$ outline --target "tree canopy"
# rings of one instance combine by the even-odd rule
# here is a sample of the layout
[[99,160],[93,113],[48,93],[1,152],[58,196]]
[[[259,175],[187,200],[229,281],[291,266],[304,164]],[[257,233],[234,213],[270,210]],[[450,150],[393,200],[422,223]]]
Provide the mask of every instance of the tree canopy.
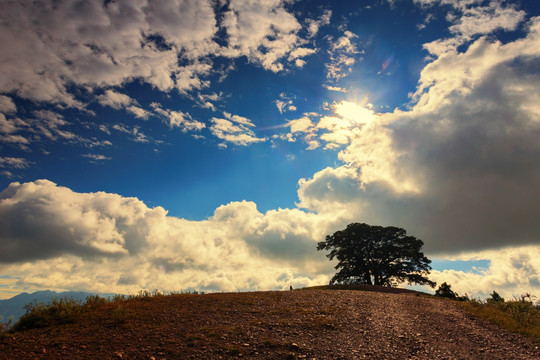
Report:
[[430,261],[422,252],[423,241],[411,236],[407,236],[405,230],[397,227],[390,227],[374,226],[363,223],[352,223],[344,230],[337,231],[332,235],[327,235],[325,241],[318,243],[317,250],[326,250],[331,251],[326,255],[330,260],[337,259],[338,263],[335,268],[339,271],[332,277],[332,282],[351,284],[366,284],[371,285],[394,286],[403,282],[429,285],[434,288],[435,283],[426,277],[430,272]]

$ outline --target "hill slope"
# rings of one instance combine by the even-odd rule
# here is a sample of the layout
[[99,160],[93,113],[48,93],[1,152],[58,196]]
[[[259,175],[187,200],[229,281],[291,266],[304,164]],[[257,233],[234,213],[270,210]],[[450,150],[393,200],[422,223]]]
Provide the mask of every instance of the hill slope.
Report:
[[209,359],[232,358],[283,359],[408,359],[540,359],[540,351],[537,343],[515,334],[506,332],[484,321],[471,317],[455,307],[452,302],[412,293],[391,293],[338,290],[311,289],[285,292],[265,292],[162,296],[136,299],[121,303],[109,303],[94,311],[84,315],[74,323],[19,332],[0,341],[0,359],[39,359]]

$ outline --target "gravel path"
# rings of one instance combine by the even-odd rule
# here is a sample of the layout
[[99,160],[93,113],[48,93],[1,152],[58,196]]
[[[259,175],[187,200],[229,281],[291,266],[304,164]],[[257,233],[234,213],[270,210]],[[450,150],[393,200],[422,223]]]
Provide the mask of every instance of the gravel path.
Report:
[[297,290],[282,292],[264,292],[194,295],[177,295],[134,300],[121,304],[109,304],[103,309],[79,319],[76,323],[26,331],[0,341],[0,359],[225,359],[229,358],[274,359],[540,359],[540,345],[526,338],[503,330],[483,320],[472,318],[449,301],[410,293],[391,293],[343,290]]

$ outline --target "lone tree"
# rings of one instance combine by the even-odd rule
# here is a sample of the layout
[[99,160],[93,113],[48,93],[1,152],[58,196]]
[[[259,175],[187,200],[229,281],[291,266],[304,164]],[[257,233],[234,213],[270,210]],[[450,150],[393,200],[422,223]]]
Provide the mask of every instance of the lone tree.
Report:
[[348,284],[365,284],[372,285],[393,286],[403,282],[425,284],[433,287],[437,284],[426,277],[430,272],[430,261],[421,251],[423,241],[411,236],[407,236],[404,229],[393,227],[372,226],[364,223],[351,223],[345,229],[326,236],[326,240],[318,243],[317,250],[329,250],[330,252],[327,256],[330,260],[337,259],[338,263],[335,268],[339,271],[332,277],[332,282]]

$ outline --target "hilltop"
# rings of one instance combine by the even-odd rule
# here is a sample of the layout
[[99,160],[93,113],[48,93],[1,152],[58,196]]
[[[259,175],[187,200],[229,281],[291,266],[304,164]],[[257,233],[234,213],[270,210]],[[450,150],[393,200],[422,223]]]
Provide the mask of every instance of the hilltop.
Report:
[[374,288],[369,289],[386,291],[361,291],[321,288],[303,290],[235,293],[221,293],[201,295],[185,294],[136,298],[122,302],[109,302],[83,314],[72,323],[61,324],[18,332],[0,339],[0,359],[222,359],[229,358],[278,359],[515,359],[540,359],[538,344],[527,338],[503,330],[483,320],[473,317],[456,307],[454,302],[409,291]]

